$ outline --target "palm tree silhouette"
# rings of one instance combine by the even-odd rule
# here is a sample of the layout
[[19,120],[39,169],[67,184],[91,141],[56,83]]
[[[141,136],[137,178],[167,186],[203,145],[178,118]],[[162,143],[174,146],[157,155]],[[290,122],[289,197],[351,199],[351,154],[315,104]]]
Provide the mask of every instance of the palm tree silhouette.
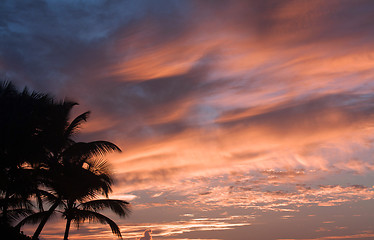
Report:
[[37,163],[45,160],[48,152],[46,145],[52,137],[53,133],[48,131],[49,126],[54,125],[54,120],[51,116],[58,112],[61,106],[52,99],[49,95],[33,92],[29,92],[26,88],[20,93],[11,82],[0,82],[0,89],[0,181],[0,197],[1,215],[0,219],[2,225],[9,225],[11,221],[30,212],[30,205],[29,197],[35,194],[40,183],[39,179],[33,170],[33,166]]
[[[122,200],[96,199],[101,195],[107,197],[110,192],[113,181],[108,165],[104,160],[96,159],[109,152],[121,151],[119,147],[109,141],[76,142],[73,138],[78,131],[82,123],[86,121],[91,112],[85,112],[69,122],[71,111],[77,103],[70,101],[64,101],[58,102],[48,95],[35,92],[29,92],[26,88],[20,93],[11,82],[2,82],[0,86],[0,205],[0,226],[10,226],[10,222],[21,216],[29,215],[16,226],[20,227],[27,223],[39,223],[32,239],[37,239],[51,215],[60,212],[67,220],[65,239],[67,239],[71,222],[80,223],[86,220],[109,224],[114,234],[121,236],[118,226],[110,219],[98,212],[103,209],[108,208],[121,217],[127,216],[129,212],[128,203]],[[31,210],[32,205],[30,200],[31,196],[35,197],[39,206],[39,212],[35,213]],[[49,209],[44,211],[43,205],[47,202],[51,203]]]
[[[109,152],[115,151],[120,152],[120,148],[114,144],[108,141],[76,142],[72,139],[78,131],[82,123],[86,121],[91,112],[85,112],[74,119],[70,122],[68,121],[72,108],[77,104],[70,102],[62,104],[63,111],[58,112],[60,121],[56,124],[52,125],[50,131],[56,134],[46,147],[50,150],[47,161],[40,162],[39,168],[44,169],[40,175],[43,176],[43,182],[46,187],[53,191],[55,198],[48,211],[42,211],[27,218],[18,225],[18,227],[22,226],[25,222],[33,222],[40,221],[32,239],[37,239],[49,218],[60,205],[65,205],[68,214],[72,206],[67,202],[81,201],[81,198],[93,197],[99,193],[107,197],[113,183],[111,175],[102,171],[96,167],[95,172],[91,172],[95,164],[92,158],[97,156],[101,156]],[[46,191],[40,191],[41,195],[51,198],[51,195]],[[83,166],[90,166],[87,170]],[[65,216],[71,217],[71,213]],[[74,194],[80,194],[78,197]]]
[[68,239],[69,230],[71,221],[74,221],[77,225],[86,220],[95,221],[103,224],[107,224],[111,227],[112,232],[120,238],[122,238],[120,230],[118,226],[114,221],[100,213],[96,211],[101,209],[109,208],[113,211],[118,215],[124,217],[128,215],[129,211],[127,206],[128,202],[120,200],[104,199],[102,200],[93,200],[76,204],[71,202],[70,204],[65,206],[65,210],[63,213],[67,221],[65,230],[64,239]]
[[[122,200],[102,199],[94,199],[99,195],[107,195],[110,190],[110,186],[112,182],[108,168],[108,164],[102,160],[91,160],[84,160],[84,164],[74,162],[64,165],[60,165],[61,169],[50,173],[54,175],[51,186],[54,191],[47,191],[43,193],[48,200],[53,203],[52,207],[47,211],[40,212],[30,215],[20,222],[17,226],[18,227],[28,223],[35,223],[41,220],[48,219],[52,214],[61,213],[66,220],[66,226],[64,239],[68,239],[71,221],[78,225],[86,220],[96,222],[109,224],[114,234],[121,238],[120,229],[114,221],[98,212],[99,211],[108,208],[121,217],[126,217],[129,213],[128,202]],[[56,207],[60,207],[63,211],[55,211]]]
[[[122,200],[102,199],[95,199],[98,194],[105,195],[107,198],[108,193],[111,189],[110,186],[112,182],[107,162],[100,159],[96,160],[85,160],[84,162],[85,166],[79,164],[68,167],[68,174],[65,175],[70,177],[70,173],[79,180],[82,180],[83,184],[79,184],[74,187],[74,189],[69,188],[67,192],[64,194],[65,198],[62,202],[64,211],[62,213],[67,221],[65,230],[64,239],[68,239],[70,224],[73,220],[79,227],[79,224],[87,220],[109,225],[113,233],[120,237],[121,237],[120,229],[114,221],[98,212],[99,211],[108,208],[121,217],[126,217],[129,213],[128,202]],[[62,180],[63,185],[67,184],[63,176]],[[68,179],[72,182],[77,182],[73,179]]]

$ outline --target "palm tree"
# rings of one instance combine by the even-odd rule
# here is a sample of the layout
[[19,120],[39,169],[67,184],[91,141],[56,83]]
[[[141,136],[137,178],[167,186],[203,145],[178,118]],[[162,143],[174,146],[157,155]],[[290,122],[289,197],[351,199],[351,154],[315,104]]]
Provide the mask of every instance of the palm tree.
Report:
[[[98,212],[101,210],[107,209],[111,209],[115,214],[121,217],[126,217],[130,212],[128,205],[129,203],[125,201],[121,200],[109,199],[96,199],[98,200],[82,201],[76,201],[68,200],[60,201],[59,205],[63,207],[63,211],[55,211],[51,214],[61,213],[66,220],[66,226],[64,235],[64,239],[68,239],[69,232],[70,228],[72,222],[76,224],[79,228],[79,225],[87,220],[90,222],[98,222],[103,224],[107,224],[111,227],[112,232],[120,238],[122,237],[119,226],[111,219]],[[30,223],[35,223],[45,216],[46,212],[39,212],[30,215],[21,221],[17,226],[19,228],[25,224]]]
[[[74,104],[68,104],[60,106],[65,110],[57,113],[60,120],[57,124],[51,125],[50,131],[56,134],[46,147],[50,150],[47,161],[39,162],[39,168],[44,169],[42,174],[45,187],[50,188],[55,193],[56,199],[50,207],[48,211],[42,211],[38,214],[40,222],[32,238],[37,239],[46,223],[59,205],[63,203],[64,200],[71,199],[71,194],[77,192],[81,194],[84,193],[89,195],[90,190],[96,193],[100,192],[107,197],[110,191],[113,181],[108,174],[91,175],[89,180],[75,179],[75,177],[83,173],[81,172],[83,165],[92,166],[92,157],[104,155],[106,153],[114,151],[121,152],[120,148],[114,144],[106,141],[80,142],[76,142],[72,139],[78,131],[81,124],[87,120],[90,112],[86,112],[80,115],[70,122],[68,121],[70,113]],[[79,186],[79,190],[75,191],[71,188]],[[86,183],[82,187],[78,183]],[[42,195],[49,194],[44,191]],[[75,173],[71,172],[74,168]],[[86,170],[92,170],[92,168]]]
[[[48,211],[44,211],[29,215],[16,226],[19,228],[25,224],[30,223],[36,223],[42,220],[48,219],[52,214],[61,213],[66,220],[66,227],[64,239],[68,239],[71,222],[77,223],[77,226],[85,220],[107,224],[111,227],[112,232],[121,238],[120,229],[114,221],[100,213],[98,211],[108,208],[121,217],[126,217],[129,213],[128,202],[122,200],[102,199],[94,199],[99,195],[108,195],[112,181],[109,171],[108,164],[102,160],[85,159],[83,165],[79,161],[75,161],[59,166],[61,168],[56,171],[52,171],[53,179],[51,183],[51,187],[54,191],[44,191],[43,194],[53,205]],[[55,211],[56,207],[60,207],[63,211]]]
[[[19,224],[38,219],[39,225],[32,238],[37,238],[51,215],[55,212],[56,208],[60,206],[64,208],[66,217],[72,221],[95,220],[104,221],[96,211],[100,208],[88,208],[83,203],[92,201],[98,194],[108,197],[113,181],[110,175],[104,171],[106,165],[96,164],[92,157],[100,156],[113,151],[121,151],[115,144],[105,141],[97,141],[85,143],[73,141],[73,138],[78,131],[81,124],[87,120],[90,112],[85,112],[69,122],[71,110],[77,103],[69,101],[56,102],[53,98],[46,94],[30,92],[26,89],[20,92],[9,82],[0,83],[0,126],[1,130],[0,139],[0,214],[1,224],[8,224],[17,217],[32,213],[30,197],[35,196],[38,201],[40,212],[32,214]],[[111,201],[107,198],[105,204],[100,207],[113,205],[112,210],[121,216],[125,216],[128,212],[127,203],[116,200]],[[78,206],[78,210],[93,212],[98,217],[75,217],[70,212]],[[52,204],[48,210],[44,211],[42,203],[42,198],[50,200]],[[122,204],[122,212],[117,209]],[[108,220],[111,226],[115,226]]]
[[39,184],[32,169],[15,168],[17,169],[10,169],[7,175],[9,177],[4,179],[1,183],[8,186],[5,191],[0,198],[0,203],[2,207],[1,216],[2,221],[1,224],[4,225],[9,225],[20,217],[24,217],[33,212],[32,209],[33,205],[28,197],[35,194],[38,184]]
[[[53,135],[48,129],[54,124],[55,120],[53,116],[60,112],[62,104],[56,102],[48,95],[35,92],[29,92],[26,87],[23,91],[19,92],[11,82],[0,82],[0,181],[0,216],[1,224],[9,225],[14,218],[30,211],[30,196],[34,195],[40,182],[33,170],[33,166],[39,162],[45,161],[48,151],[46,147]],[[67,101],[65,105],[72,105]]]
[[70,225],[72,221],[78,225],[86,220],[97,222],[104,224],[108,224],[112,231],[112,233],[116,235],[120,238],[122,237],[120,230],[118,226],[114,221],[102,214],[97,211],[107,208],[109,208],[118,215],[124,217],[128,215],[129,211],[127,206],[128,202],[121,200],[103,199],[101,200],[93,200],[77,204],[71,201],[70,205],[66,205],[63,214],[67,221],[66,223],[66,227],[64,236],[64,240],[67,240],[70,228]]

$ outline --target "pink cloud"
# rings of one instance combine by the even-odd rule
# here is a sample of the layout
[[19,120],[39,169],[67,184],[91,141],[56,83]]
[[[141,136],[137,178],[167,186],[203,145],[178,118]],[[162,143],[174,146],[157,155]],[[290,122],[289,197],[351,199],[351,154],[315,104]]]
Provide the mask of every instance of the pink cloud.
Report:
[[300,238],[294,239],[296,238],[290,239],[276,239],[279,240],[320,240],[337,239],[369,239],[373,237],[374,237],[374,233],[360,233],[358,234],[347,235],[339,236],[330,236],[314,238]]

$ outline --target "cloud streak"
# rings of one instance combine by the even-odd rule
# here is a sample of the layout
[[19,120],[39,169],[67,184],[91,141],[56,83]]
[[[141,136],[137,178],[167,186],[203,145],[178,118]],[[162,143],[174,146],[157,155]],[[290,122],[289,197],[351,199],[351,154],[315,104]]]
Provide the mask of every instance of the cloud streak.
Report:
[[37,91],[50,92],[60,98],[74,99],[81,104],[76,112],[93,111],[92,118],[82,130],[81,140],[104,139],[114,142],[124,149],[124,153],[111,155],[110,160],[116,170],[117,186],[113,195],[138,202],[141,209],[144,193],[150,192],[156,202],[148,206],[159,207],[171,205],[170,201],[161,202],[174,194],[184,198],[171,204],[194,204],[210,210],[222,201],[224,207],[231,206],[264,210],[296,210],[290,207],[309,205],[337,205],[372,198],[372,189],[364,178],[374,171],[372,160],[374,84],[374,54],[372,25],[374,4],[370,1],[303,1],[191,1],[125,1],[118,3],[99,1],[78,4],[73,1],[60,2],[39,0],[26,2],[2,1],[0,9],[0,74],[22,86],[27,86]]

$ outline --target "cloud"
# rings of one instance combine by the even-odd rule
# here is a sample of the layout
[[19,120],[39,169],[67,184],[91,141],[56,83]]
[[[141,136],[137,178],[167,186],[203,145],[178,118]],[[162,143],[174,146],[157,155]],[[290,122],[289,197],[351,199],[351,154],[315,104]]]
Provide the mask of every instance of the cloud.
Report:
[[290,239],[277,239],[280,240],[320,240],[337,239],[362,239],[369,238],[367,239],[374,237],[374,233],[359,233],[357,234],[348,235],[334,236],[330,236],[315,238],[307,238],[309,239],[304,238],[300,238],[294,239],[296,238]]
[[181,201],[178,205],[206,207],[208,209],[213,209],[223,207],[237,207],[247,209],[257,209],[263,211],[292,212],[297,212],[302,207],[321,206],[319,207],[333,206],[337,206],[348,202],[373,199],[374,195],[373,189],[362,186],[357,186],[355,185],[346,187],[342,186],[324,185],[314,188],[298,185],[296,191],[272,190],[249,188],[245,189],[240,186],[231,185],[230,187],[219,187],[221,186],[211,187],[209,195],[203,195],[189,196],[190,200],[185,202]]
[[186,125],[183,131],[160,138],[155,135],[146,142],[147,152],[143,151],[143,143],[138,146],[134,144],[115,161],[119,169],[124,169],[120,178],[127,182],[137,183],[145,183],[155,181],[169,181],[176,178],[192,177],[196,175],[206,175],[223,174],[234,170],[238,166],[250,170],[260,170],[265,172],[271,169],[299,169],[332,171],[341,170],[363,174],[373,168],[370,162],[370,140],[372,124],[372,95],[336,94],[313,99],[307,99],[296,103],[292,102],[287,102],[261,112],[249,109],[241,112],[236,111],[223,114],[223,119],[214,124],[211,129],[201,130],[200,126]]
[[[240,216],[234,216],[222,218],[196,218],[185,221],[163,221],[162,223],[144,222],[140,224],[135,224],[137,223],[119,225],[124,239],[130,239],[149,240],[154,238],[152,237],[162,238],[178,236],[184,233],[226,230],[238,227],[251,225],[249,221],[254,217],[250,215],[242,215]],[[86,224],[79,227],[82,228],[78,231],[71,230],[70,236],[78,239],[91,239],[95,238],[106,239],[114,239],[110,230],[103,230],[98,224]],[[63,235],[63,231],[59,231],[59,228],[64,229],[62,221],[60,226],[54,228],[48,226],[43,232],[43,237],[50,238],[57,238]],[[145,231],[145,233],[143,229],[149,229]]]
[[[373,169],[372,159],[373,119],[374,57],[372,22],[374,4],[370,1],[237,1],[233,3],[226,1],[127,1],[119,2],[97,1],[85,3],[48,1],[3,2],[0,17],[0,72],[20,86],[26,85],[35,90],[55,94],[60,100],[66,97],[81,103],[76,112],[93,111],[92,117],[83,130],[79,140],[103,139],[115,142],[124,150],[123,154],[108,155],[115,168],[118,184],[114,194],[141,203],[143,195],[136,191],[149,191],[155,198],[148,206],[196,203],[207,209],[218,207],[218,200],[225,206],[280,211],[295,211],[295,206],[314,205],[326,206],[341,204],[345,202],[372,198],[372,189],[352,187],[363,182],[353,182],[348,186],[341,184],[326,187],[302,184],[340,172],[352,176],[369,174]],[[190,201],[156,202],[172,194],[181,194]],[[296,190],[284,188],[284,183],[299,184]],[[331,200],[313,199],[314,196],[331,196]],[[137,231],[138,238],[146,226]]]
[[187,221],[167,222],[159,224],[160,223],[153,223],[137,225],[129,226],[124,235],[126,234],[126,238],[137,237],[139,233],[137,233],[138,229],[144,228],[145,227],[152,228],[152,236],[157,237],[168,237],[190,232],[209,231],[215,231],[228,229],[232,229],[236,227],[252,225],[247,221],[253,217],[245,214],[241,216],[235,216],[224,218],[200,218],[192,219]]

